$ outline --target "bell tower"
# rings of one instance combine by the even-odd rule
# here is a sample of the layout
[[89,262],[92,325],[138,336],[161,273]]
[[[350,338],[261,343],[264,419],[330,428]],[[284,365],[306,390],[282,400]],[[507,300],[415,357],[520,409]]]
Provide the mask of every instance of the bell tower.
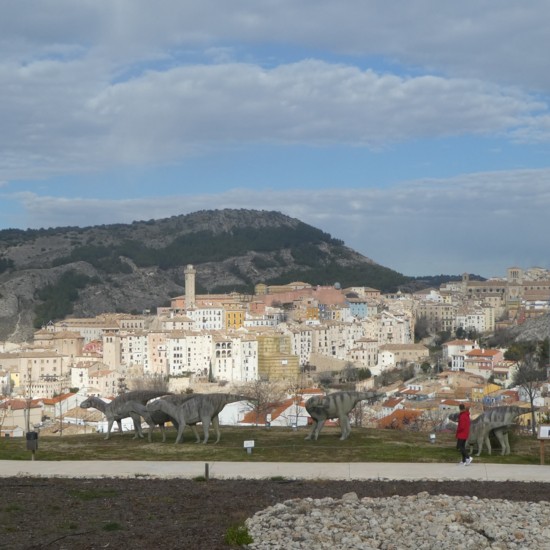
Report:
[[196,271],[192,264],[188,264],[184,270],[185,278],[185,309],[191,309],[195,307],[195,279]]

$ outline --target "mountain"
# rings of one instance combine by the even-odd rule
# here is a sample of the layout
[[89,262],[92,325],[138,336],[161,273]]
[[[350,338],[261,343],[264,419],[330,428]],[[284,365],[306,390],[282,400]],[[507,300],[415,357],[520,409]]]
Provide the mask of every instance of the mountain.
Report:
[[338,283],[345,287],[355,285],[375,287],[383,291],[395,290],[410,279],[346,247],[343,242],[316,228],[277,212],[269,211],[227,209],[197,212],[165,219],[86,227],[67,227],[33,230],[0,230],[0,340],[22,341],[31,338],[34,330],[50,320],[58,320],[67,316],[86,317],[108,312],[139,312],[169,303],[170,298],[184,293],[184,268],[188,263],[196,266],[197,293],[238,291],[252,293],[256,283],[281,284],[299,280],[313,284],[330,285]]

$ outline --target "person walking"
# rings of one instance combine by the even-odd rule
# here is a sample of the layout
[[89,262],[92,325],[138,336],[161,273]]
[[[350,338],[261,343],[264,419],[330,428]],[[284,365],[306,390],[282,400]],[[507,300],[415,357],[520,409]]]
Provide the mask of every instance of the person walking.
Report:
[[462,458],[460,465],[470,465],[473,459],[466,450],[466,443],[468,439],[470,431],[470,415],[469,411],[464,404],[459,404],[459,410],[458,423],[456,431],[457,447],[461,454]]

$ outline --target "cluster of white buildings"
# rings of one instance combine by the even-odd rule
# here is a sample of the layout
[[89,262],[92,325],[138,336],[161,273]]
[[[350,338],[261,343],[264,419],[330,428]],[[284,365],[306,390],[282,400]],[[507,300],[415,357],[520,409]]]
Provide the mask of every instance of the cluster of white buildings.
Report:
[[[511,267],[506,280],[470,281],[468,275],[458,282],[416,293],[383,295],[375,289],[364,287],[347,288],[314,286],[300,282],[279,286],[257,285],[254,296],[234,294],[196,296],[195,291],[195,267],[187,266],[185,273],[185,295],[172,299],[171,306],[158,309],[155,315],[106,314],[94,318],[68,319],[53,323],[36,332],[33,344],[0,344],[0,393],[50,398],[69,388],[77,388],[87,394],[114,395],[133,378],[161,377],[170,380],[171,389],[183,389],[193,380],[240,384],[260,379],[273,380],[304,381],[304,376],[325,371],[338,371],[349,365],[367,369],[374,375],[398,366],[431,362],[427,346],[414,343],[415,324],[422,318],[433,330],[475,329],[479,333],[491,332],[497,325],[518,317],[527,298],[537,291],[537,297],[550,290],[546,272],[539,270],[524,271]],[[509,369],[498,350],[479,350],[448,347],[444,366],[496,378],[509,376]]]

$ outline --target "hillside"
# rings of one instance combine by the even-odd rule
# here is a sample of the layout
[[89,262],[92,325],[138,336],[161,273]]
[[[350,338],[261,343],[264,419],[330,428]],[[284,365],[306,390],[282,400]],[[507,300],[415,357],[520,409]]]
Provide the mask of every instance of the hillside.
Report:
[[184,293],[183,268],[192,263],[197,269],[197,292],[252,291],[256,283],[280,284],[301,280],[314,284],[364,285],[387,291],[395,289],[410,279],[346,247],[343,242],[316,228],[277,212],[227,209],[201,212],[164,219],[80,228],[72,227],[31,230],[0,230],[0,340],[22,341],[30,338],[36,326],[67,316],[92,316],[106,312],[138,312],[168,304],[170,297]]

